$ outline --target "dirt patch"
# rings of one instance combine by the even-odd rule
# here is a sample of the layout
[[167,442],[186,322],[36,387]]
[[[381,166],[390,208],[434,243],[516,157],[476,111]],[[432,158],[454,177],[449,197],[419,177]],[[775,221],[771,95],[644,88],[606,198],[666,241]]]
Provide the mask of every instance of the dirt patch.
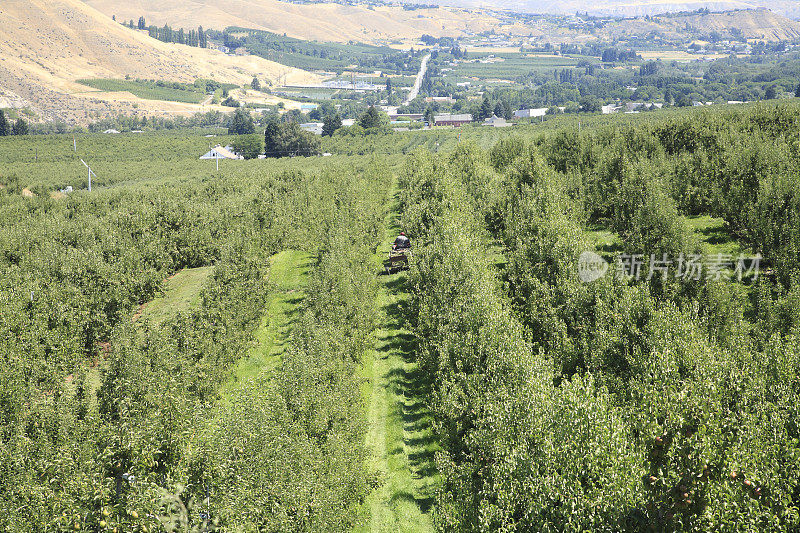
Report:
[[37,195],[31,191],[28,188],[24,188],[21,193],[22,196],[26,198],[33,198]]

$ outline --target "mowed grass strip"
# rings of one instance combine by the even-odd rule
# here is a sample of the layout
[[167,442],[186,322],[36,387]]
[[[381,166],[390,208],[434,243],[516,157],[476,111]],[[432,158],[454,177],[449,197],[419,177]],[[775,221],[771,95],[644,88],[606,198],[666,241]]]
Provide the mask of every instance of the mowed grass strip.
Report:
[[735,238],[725,224],[724,219],[710,216],[711,215],[703,215],[701,216],[690,216],[685,218],[687,225],[694,233],[700,241],[700,246],[704,254],[708,256],[719,254],[729,255],[736,259],[740,254],[749,255],[749,253]]
[[362,393],[367,409],[368,425],[367,444],[372,453],[369,465],[378,478],[378,485],[367,499],[366,511],[369,515],[364,526],[355,530],[360,533],[396,532],[413,533],[434,531],[429,511],[438,479],[434,463],[434,454],[439,447],[432,429],[432,419],[425,402],[427,385],[415,361],[415,338],[406,325],[409,294],[406,287],[407,274],[403,272],[387,275],[378,274],[382,269],[382,262],[388,254],[392,242],[400,230],[395,220],[396,212],[391,212],[388,217],[384,238],[374,257],[376,275],[379,275],[380,285],[377,306],[382,314],[382,327],[376,330],[376,349],[364,355]]
[[305,289],[314,259],[312,255],[302,251],[286,250],[272,256],[270,260],[269,277],[271,288],[268,304],[261,324],[255,333],[255,344],[246,356],[238,361],[234,369],[231,380],[221,387],[221,397],[227,398],[239,382],[255,377],[262,371],[273,368],[278,364],[291,334],[292,329],[299,315],[301,305],[306,296]]
[[163,293],[143,306],[141,311],[135,320],[146,320],[157,326],[167,319],[180,312],[187,312],[193,307],[200,303],[201,292],[213,270],[212,266],[183,269],[165,280],[165,287]]

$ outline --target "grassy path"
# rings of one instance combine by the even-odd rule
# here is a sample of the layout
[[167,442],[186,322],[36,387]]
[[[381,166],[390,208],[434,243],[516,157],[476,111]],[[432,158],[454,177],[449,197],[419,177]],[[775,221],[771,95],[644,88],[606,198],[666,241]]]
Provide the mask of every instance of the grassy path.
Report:
[[269,300],[262,322],[255,334],[256,343],[247,356],[239,360],[233,371],[233,378],[223,385],[220,390],[222,398],[227,398],[240,381],[254,377],[264,370],[272,368],[278,363],[283,352],[305,295],[304,291],[313,259],[308,253],[288,249],[271,257],[269,274],[271,289]]
[[[362,392],[367,406],[368,424],[367,444],[372,453],[369,467],[378,474],[379,485],[370,495],[367,502],[369,517],[367,524],[358,532],[427,532],[433,530],[429,512],[437,479],[433,458],[436,447],[430,416],[424,403],[426,384],[413,359],[415,348],[414,336],[406,328],[406,304],[410,297],[406,289],[406,272],[379,276],[379,293],[376,307],[381,314],[382,326],[376,333],[376,348],[365,355],[363,370],[366,383]],[[399,229],[394,208],[387,218],[384,238],[373,259],[376,273],[382,270],[381,266]]]

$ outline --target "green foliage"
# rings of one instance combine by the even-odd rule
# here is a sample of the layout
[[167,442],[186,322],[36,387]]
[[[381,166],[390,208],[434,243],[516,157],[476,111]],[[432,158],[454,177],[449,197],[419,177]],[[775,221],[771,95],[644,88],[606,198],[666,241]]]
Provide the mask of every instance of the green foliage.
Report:
[[[763,104],[730,111],[669,110],[660,115],[585,118],[580,132],[565,117],[506,133],[485,128],[377,136],[337,134],[316,140],[315,149],[350,155],[233,162],[217,171],[199,157],[211,142],[200,134],[77,135],[78,155],[69,136],[5,137],[0,143],[0,360],[0,529],[12,531],[158,529],[161,519],[199,530],[350,531],[362,525],[369,490],[382,482],[369,476],[361,365],[379,341],[409,343],[397,377],[414,386],[401,409],[423,398],[437,437],[436,480],[432,519],[441,531],[791,531],[800,527],[798,419],[800,350],[799,210],[797,104]],[[582,252],[594,251],[611,262],[619,252],[677,256],[706,251],[763,254],[759,279],[622,278],[610,267],[607,276],[588,284],[578,276]],[[382,339],[374,256],[392,182],[392,163],[405,162],[397,182],[403,227],[415,244],[407,282],[411,298],[396,305],[414,339]],[[239,374],[275,297],[285,304],[285,317],[269,326],[281,334],[281,348],[269,351],[270,364]],[[269,260],[282,249],[315,259],[308,283],[298,295]],[[303,154],[297,123],[268,123],[266,150],[274,156]],[[171,311],[147,316],[167,278],[181,270],[193,282],[167,297]],[[50,191],[86,180],[78,156],[91,162],[98,175],[93,191],[50,197]]]
[[357,510],[369,490],[364,462],[366,457],[364,416],[355,371],[362,354],[371,341],[371,332],[375,325],[375,279],[368,260],[380,227],[387,183],[383,169],[376,168],[340,184],[337,196],[343,200],[342,208],[335,211],[334,220],[320,240],[321,254],[310,279],[306,302],[277,368],[264,372],[235,391],[202,444],[207,480],[214,485],[211,514],[219,517],[223,526],[267,529],[275,531],[350,531],[357,522]]
[[[212,178],[195,159],[206,138],[181,136],[129,137],[90,136],[77,139],[80,149],[90,148],[99,174],[104,160],[118,170],[116,187],[104,187],[100,180],[91,194],[77,191],[62,199],[50,199],[45,188],[36,198],[23,198],[18,183],[6,178],[1,193],[0,283],[7,298],[0,299],[3,364],[0,372],[3,446],[0,467],[0,529],[18,531],[75,528],[86,531],[101,529],[100,521],[124,531],[155,527],[154,516],[180,517],[183,508],[191,527],[201,527],[200,510],[207,512],[205,479],[210,479],[213,463],[195,461],[194,434],[206,424],[220,384],[229,378],[232,365],[250,349],[252,331],[261,321],[268,292],[267,257],[283,248],[340,250],[341,259],[331,263],[324,280],[342,279],[340,287],[312,309],[331,314],[328,328],[296,344],[298,357],[284,375],[300,397],[319,398],[330,411],[324,420],[315,406],[290,407],[292,414],[305,413],[308,431],[285,449],[295,449],[301,465],[313,457],[329,462],[320,470],[308,469],[304,480],[319,478],[319,488],[329,486],[323,529],[344,528],[355,519],[340,510],[355,508],[367,489],[363,465],[363,421],[352,371],[356,354],[370,340],[371,314],[358,307],[374,300],[374,294],[344,296],[345,290],[369,291],[367,267],[352,244],[354,234],[374,243],[376,219],[380,220],[389,174],[383,171],[356,178],[363,164],[325,171],[268,173],[256,162],[243,162]],[[190,306],[154,320],[147,313],[133,324],[130,317],[158,293],[165,278],[186,266],[212,270]],[[40,137],[40,165],[73,164],[72,139]],[[326,391],[331,370],[338,372],[340,387],[328,397],[301,391],[305,383],[318,382],[317,391]],[[215,495],[213,515],[241,525],[241,508],[225,508]],[[307,345],[331,358],[313,370],[301,354]],[[172,172],[170,176],[149,180],[125,178],[127,157],[135,174]],[[6,160],[25,154],[13,142],[0,151]],[[322,316],[315,311],[303,320],[312,331]],[[335,423],[327,445],[320,440],[329,420]],[[287,506],[294,529],[304,520]],[[322,476],[322,472],[344,476],[338,483]],[[270,430],[284,438],[289,434],[288,427]],[[354,276],[337,279],[348,264]],[[255,439],[250,449],[263,451],[263,441]],[[94,385],[88,375],[102,374],[102,383]],[[197,166],[179,170],[183,160]],[[305,369],[307,378],[292,382]],[[352,228],[339,236],[338,228]],[[142,163],[156,157],[151,167]],[[302,493],[291,488],[285,495]]]
[[332,136],[336,131],[342,127],[342,122],[341,118],[338,114],[326,116],[323,121],[322,136]]
[[358,119],[358,124],[367,132],[377,131],[389,125],[388,115],[374,106],[370,106]]
[[7,136],[12,134],[12,130],[3,110],[0,110],[0,136]]
[[276,120],[272,120],[267,125],[265,131],[265,155],[270,158],[319,155],[321,143],[320,139],[313,134],[302,130],[298,124],[294,122],[280,122]]
[[264,146],[262,136],[255,134],[251,134],[247,135],[240,135],[236,137],[232,144],[234,152],[244,157],[244,159],[256,159],[263,152]]
[[237,108],[232,117],[228,129],[228,135],[250,135],[255,133],[255,127],[253,119],[250,113],[244,109]]
[[12,130],[12,135],[28,135],[29,131],[28,124],[23,118],[19,118],[15,123]]
[[[502,141],[488,153],[494,173],[478,150],[460,147],[450,158],[414,155],[401,179],[404,222],[418,246],[413,267],[415,332],[420,343],[419,360],[431,377],[430,402],[444,450],[436,462],[443,479],[435,510],[436,525],[444,531],[509,530],[575,530],[746,531],[756,526],[783,531],[797,527],[797,429],[791,420],[800,391],[796,377],[788,377],[797,355],[796,281],[788,256],[796,262],[793,228],[797,208],[791,199],[793,163],[787,152],[796,135],[789,126],[796,110],[757,107],[747,112],[671,122],[641,121],[634,126],[601,128],[579,135],[564,131]],[[724,217],[728,228],[749,228],[733,235],[771,251],[766,259],[776,272],[755,284],[713,280],[619,279],[612,273],[590,285],[577,279],[579,255],[594,248],[585,226],[589,221],[612,229],[620,252],[677,256],[697,251],[698,243],[682,214],[706,208]],[[495,268],[487,252],[494,238],[503,244],[504,258]],[[710,246],[722,246],[702,229],[697,230]],[[747,231],[770,230],[755,242]]]

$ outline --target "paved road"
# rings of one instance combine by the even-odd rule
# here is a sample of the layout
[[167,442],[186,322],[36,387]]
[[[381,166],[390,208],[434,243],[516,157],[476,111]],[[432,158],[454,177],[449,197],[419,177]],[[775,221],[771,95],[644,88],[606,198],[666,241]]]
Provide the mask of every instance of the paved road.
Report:
[[422,81],[427,70],[428,61],[431,57],[431,54],[428,54],[422,59],[421,66],[416,78],[414,85],[409,93],[404,105],[408,105],[412,100],[416,98],[419,92],[421,85]]

